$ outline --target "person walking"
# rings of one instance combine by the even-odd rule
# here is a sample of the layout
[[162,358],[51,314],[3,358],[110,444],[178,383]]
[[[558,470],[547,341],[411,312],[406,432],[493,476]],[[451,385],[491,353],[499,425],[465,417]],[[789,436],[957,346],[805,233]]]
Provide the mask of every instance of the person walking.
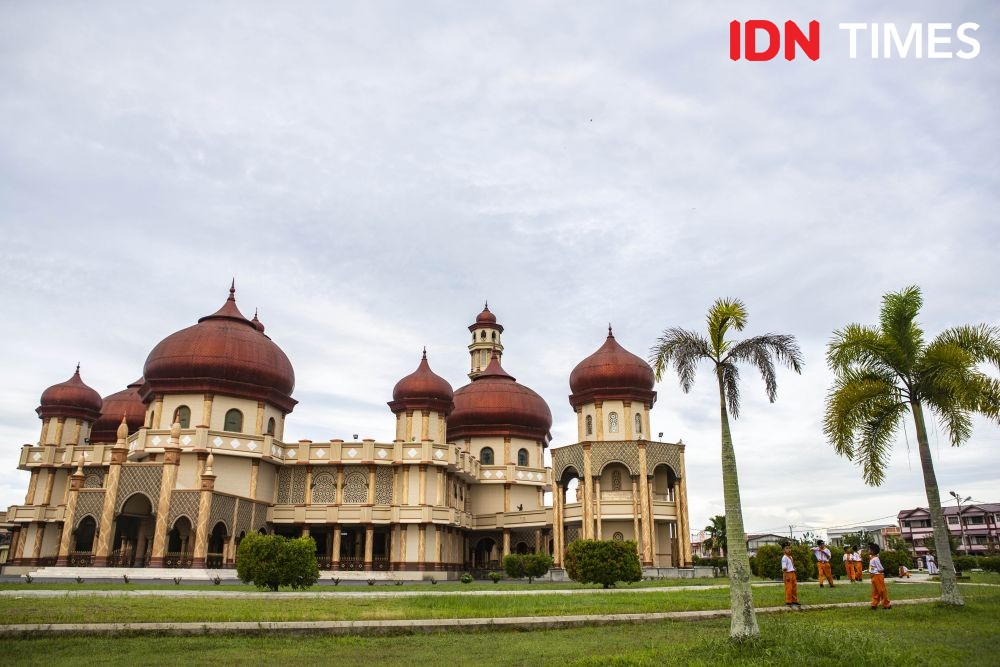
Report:
[[813,554],[817,561],[818,576],[820,589],[824,586],[824,578],[828,581],[831,588],[835,587],[832,575],[832,570],[830,562],[831,554],[829,548],[825,547],[825,542],[821,539],[816,541],[816,546],[812,548]]
[[935,560],[933,554],[928,553],[926,557],[928,575],[936,575],[940,572],[936,565]]
[[880,549],[877,544],[871,543],[868,546],[871,557],[869,564],[869,572],[871,576],[872,590],[872,597],[871,610],[877,610],[880,603],[884,609],[891,609],[891,603],[888,596],[885,581],[884,569],[879,558]]
[[791,555],[791,545],[787,542],[782,544],[783,550],[783,555],[781,561],[786,606],[799,608],[801,606],[798,601],[797,594],[797,577],[793,561]]
[[845,545],[843,557],[845,571],[849,582],[853,583],[861,580],[860,571],[860,560],[855,559],[856,555],[852,545]]

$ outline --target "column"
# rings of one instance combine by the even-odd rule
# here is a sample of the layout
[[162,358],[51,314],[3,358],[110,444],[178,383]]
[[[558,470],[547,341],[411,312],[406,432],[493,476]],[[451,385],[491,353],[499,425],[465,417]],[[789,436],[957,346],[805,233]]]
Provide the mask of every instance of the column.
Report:
[[375,464],[369,465],[368,486],[368,496],[367,501],[369,505],[373,505],[375,501],[375,481],[376,477]]
[[373,562],[373,545],[374,529],[372,524],[365,525],[365,539],[364,562],[364,570],[371,570]]
[[255,434],[259,436],[263,435],[264,426],[265,406],[264,401],[258,401],[257,406],[255,425]]
[[578,441],[583,441],[585,437],[584,418],[583,412],[581,407],[576,407],[575,410],[577,418],[578,428]]
[[634,432],[634,425],[633,421],[630,401],[623,401],[624,434],[626,440],[631,440],[635,437]]
[[503,531],[503,547],[502,556],[510,555],[510,529],[506,528]]
[[313,466],[307,464],[306,468],[305,491],[305,496],[304,500],[306,505],[312,505]]
[[429,410],[421,410],[421,441],[424,442],[429,440],[429,432],[430,414]]
[[51,504],[51,498],[54,484],[56,469],[55,467],[46,467],[46,477],[42,503],[41,504],[46,506]]
[[412,428],[413,410],[406,410],[405,435],[403,439],[408,442],[412,440],[413,426]]
[[85,476],[83,472],[84,457],[81,453],[76,471],[70,476],[69,485],[69,492],[66,503],[62,533],[59,546],[56,566],[68,566],[68,555],[71,549],[75,512],[78,500],[79,490],[83,487]]
[[61,445],[62,443],[63,432],[65,423],[65,417],[58,417],[57,420],[56,429],[54,437],[54,444],[57,446]]
[[424,463],[419,466],[419,497],[418,499],[419,505],[423,506],[427,504],[426,489],[427,466]]
[[[201,425],[210,428],[212,423],[212,414],[214,395],[212,394],[205,394],[203,404],[203,409],[201,421]],[[157,424],[156,428],[158,428]]]
[[122,466],[126,459],[128,451],[125,444],[128,428],[124,416],[122,422],[118,427],[116,444],[112,450],[106,485],[105,495],[98,530],[94,562],[94,566],[105,567],[112,547],[111,542],[114,536],[113,523],[116,500]]
[[649,499],[649,515],[650,519],[647,533],[650,547],[651,557],[651,562],[655,567],[656,561],[656,546],[657,542],[656,533],[656,525],[654,501],[653,490],[653,476],[647,477],[647,484],[648,488],[647,495]]
[[639,456],[639,476],[638,483],[640,486],[640,500],[642,519],[643,537],[644,535],[642,554],[642,560],[644,565],[651,564],[652,560],[651,547],[649,537],[649,527],[651,522],[651,518],[649,514],[649,487],[647,483],[648,472],[647,461],[646,446],[644,442],[638,442]]
[[71,437],[70,443],[74,446],[81,444],[82,419],[74,419],[74,424]]
[[35,505],[35,496],[38,478],[40,474],[40,468],[33,468],[30,473],[29,483],[25,501],[25,505]]
[[157,395],[154,401],[153,416],[153,420],[152,429],[160,429],[162,421],[163,397],[162,395]]
[[604,431],[603,427],[604,423],[603,414],[603,401],[595,401],[594,405],[595,407],[595,428],[596,440],[604,440]]
[[339,505],[343,503],[344,468],[344,465],[337,465],[337,477],[335,498],[335,502]]
[[582,490],[582,498],[577,498],[581,501],[582,514],[581,539],[592,539],[593,535],[592,474],[590,444],[585,442],[582,446],[583,450],[584,466],[584,479],[578,490]]
[[168,526],[170,500],[172,492],[176,482],[180,459],[179,433],[181,428],[176,420],[171,429],[170,437],[167,446],[164,451],[164,461],[159,501],[157,507],[157,513],[153,539],[153,549],[150,561],[150,567],[162,567],[164,559]]
[[601,509],[601,478],[597,476],[594,480],[595,491],[596,529],[595,539],[599,540],[603,540]]
[[561,483],[557,481],[553,494],[553,548],[554,567],[558,568],[562,567],[563,559],[563,520],[562,516],[563,510],[563,488]]
[[508,436],[504,436],[503,441],[503,461],[504,465],[511,465],[515,463],[511,457],[511,438]]
[[681,468],[679,481],[680,485],[678,500],[678,519],[683,521],[683,531],[678,534],[684,566],[690,566],[691,560],[690,529],[689,525],[685,459],[684,449],[681,446],[679,459]]
[[403,505],[409,505],[409,490],[410,466],[404,464],[400,467],[402,479],[401,486],[402,488],[401,497],[398,504]]
[[541,528],[536,528],[535,533],[535,553],[543,553],[542,532]]
[[334,524],[333,529],[333,543],[331,557],[331,570],[335,567],[339,568],[339,564],[341,548],[341,526],[338,524]]
[[408,524],[400,524],[399,550],[400,552],[399,561],[401,565],[401,569],[405,569],[405,564],[408,562],[407,545]]
[[210,453],[206,459],[204,471],[201,475],[200,483],[199,507],[192,566],[196,568],[202,568],[206,566],[207,557],[209,522],[213,497],[214,486],[216,478],[213,468],[214,460],[214,455]]
[[503,508],[505,513],[510,511],[510,497],[511,483],[504,483],[504,492],[503,497],[504,501]]
[[418,527],[418,542],[417,567],[423,571],[426,560],[426,524],[421,523]]
[[641,560],[643,552],[642,547],[643,542],[640,530],[640,517],[637,482],[637,476],[631,476],[632,488],[632,495],[633,525],[638,554]]

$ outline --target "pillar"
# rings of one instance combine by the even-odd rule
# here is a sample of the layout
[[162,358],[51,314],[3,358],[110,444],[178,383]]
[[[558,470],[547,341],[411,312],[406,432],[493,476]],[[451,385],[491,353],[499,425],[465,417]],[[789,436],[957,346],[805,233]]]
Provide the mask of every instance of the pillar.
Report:
[[405,505],[409,505],[409,492],[410,466],[404,464],[404,465],[400,467],[402,479],[401,485],[402,489],[400,501],[398,504]]
[[506,528],[503,531],[503,547],[502,556],[510,555],[510,529]]
[[180,459],[180,452],[179,439],[180,427],[179,422],[175,421],[171,428],[170,438],[164,452],[164,463],[153,540],[153,549],[150,561],[150,567],[163,567],[168,527],[170,499],[176,482]]
[[204,397],[201,425],[211,428],[212,420],[212,414],[214,395],[212,394],[206,394]]
[[599,540],[603,540],[601,509],[601,480],[599,476],[594,479],[595,493],[595,504],[596,528],[595,539]]
[[642,560],[644,565],[649,565],[652,561],[651,547],[649,537],[651,518],[649,514],[650,501],[649,496],[649,487],[647,481],[648,474],[646,446],[644,442],[638,442],[639,456],[639,477],[638,482],[640,486],[640,500],[642,519],[642,527],[644,536],[642,554]]
[[75,419],[71,437],[70,445],[71,444],[74,446],[81,444],[81,436],[83,421],[82,419]]
[[564,538],[563,533],[563,506],[564,494],[562,484],[557,481],[553,495],[553,548],[554,567],[561,568],[563,561],[563,547],[562,543]]
[[373,505],[375,501],[375,493],[376,475],[375,464],[370,464],[368,472],[368,496],[367,501],[369,505]]
[[426,488],[427,466],[422,463],[419,467],[419,497],[418,499],[419,505],[423,506],[427,504]]
[[54,437],[54,444],[57,446],[61,445],[62,443],[63,432],[65,423],[65,417],[58,417],[57,420],[56,429]]
[[595,401],[595,439],[600,441],[604,439],[603,418],[603,401]]
[[153,420],[152,429],[160,429],[162,421],[163,397],[162,395],[157,395],[154,401],[153,416]]
[[264,428],[265,405],[263,401],[258,401],[257,406],[255,425],[255,434],[262,437]]
[[367,570],[372,569],[373,555],[374,528],[372,524],[365,525],[365,538],[364,557],[365,569]]
[[258,480],[259,476],[260,460],[255,458],[251,463],[249,496],[253,499],[256,500]]
[[127,423],[123,415],[123,419],[117,430],[117,441],[111,453],[111,458],[106,483],[106,490],[99,524],[97,528],[98,534],[95,552],[94,565],[100,567],[106,567],[111,550],[111,542],[114,536],[113,524],[115,507],[122,466],[126,459],[128,452],[125,443],[128,430]]
[[28,488],[25,499],[25,505],[34,505],[38,478],[40,474],[40,468],[35,468],[31,470]]
[[197,525],[195,529],[195,542],[192,567],[201,568],[206,567],[209,522],[216,476],[213,469],[214,455],[210,453],[207,457],[204,470],[200,477],[200,484],[199,507]]
[[341,548],[341,526],[338,524],[334,524],[333,529],[333,543],[331,557],[331,567],[339,563]]
[[83,487],[85,476],[83,472],[84,457],[81,453],[76,471],[70,476],[69,485],[69,491],[66,503],[62,533],[59,545],[56,566],[68,566],[68,556],[70,551],[74,529],[74,523],[75,511],[78,500],[79,490]]
[[643,542],[640,530],[640,514],[638,497],[637,476],[631,476],[632,487],[631,485],[632,497],[633,525],[635,538],[639,557],[642,558],[642,546]]
[[651,563],[656,566],[656,546],[657,542],[656,533],[656,526],[654,502],[653,489],[653,478],[651,475],[647,480],[648,491],[647,496],[649,499],[649,508],[648,513],[650,518],[647,532],[650,547],[651,559]]
[[511,483],[504,483],[504,492],[503,497],[504,501],[503,508],[504,512],[510,512],[510,499]]
[[582,514],[581,539],[592,539],[593,535],[592,474],[590,443],[583,443],[584,475],[584,479],[581,486],[583,499],[577,499],[581,501]]
[[399,551],[399,561],[403,569],[405,569],[405,565],[408,561],[407,546],[408,524],[400,524]]
[[634,425],[633,421],[630,401],[623,401],[624,410],[623,408],[624,428],[624,435],[626,440],[631,440],[635,437],[634,432]]
[[419,569],[423,569],[426,558],[426,524],[420,524],[418,527],[418,533],[417,566]]
[[46,477],[42,502],[41,504],[46,506],[51,504],[51,498],[53,490],[56,471],[56,467],[46,467]]
[[691,555],[690,532],[688,512],[688,505],[686,483],[686,473],[684,449],[681,446],[679,458],[681,471],[680,472],[680,486],[678,500],[678,523],[683,522],[683,531],[680,530],[681,526],[678,526],[679,532],[678,539],[683,560],[683,566],[688,567],[691,563]]
[[421,410],[421,441],[424,442],[429,440],[429,434],[430,414],[429,410]]

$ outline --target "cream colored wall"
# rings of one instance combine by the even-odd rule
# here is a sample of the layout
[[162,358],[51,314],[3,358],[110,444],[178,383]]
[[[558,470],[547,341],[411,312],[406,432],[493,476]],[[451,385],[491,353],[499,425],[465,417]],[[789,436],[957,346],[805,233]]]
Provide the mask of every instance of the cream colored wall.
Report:
[[[419,410],[414,410],[411,420],[411,426],[408,434],[405,427],[406,415],[405,411],[401,412],[399,416],[402,421],[402,427],[400,430],[403,434],[402,440],[420,442],[422,439],[422,412]],[[435,411],[429,411],[429,418],[428,438],[435,442],[445,442],[445,434],[439,427],[440,422],[439,417],[439,412]]]
[[30,523],[23,531],[23,535],[24,545],[22,551],[23,558],[30,558],[33,552],[34,545],[39,536],[38,528],[39,524],[35,523]]
[[439,480],[438,475],[444,475],[444,470],[439,470],[433,466],[428,466],[426,474],[427,475],[426,484],[426,502],[430,505],[436,505],[442,500],[438,498],[438,488]]
[[58,555],[58,550],[61,533],[60,527],[56,524],[45,524],[42,545],[42,549],[40,553],[41,557],[46,557]]
[[[187,406],[190,410],[190,423],[189,428],[193,429],[196,426],[201,424],[204,398],[204,394],[177,394],[175,395],[165,395],[163,398],[162,417],[159,424],[162,429],[167,429],[171,427],[175,411],[182,405]],[[155,406],[155,400],[149,404],[147,410],[146,423],[149,423],[149,413]]]
[[474,486],[470,491],[471,495],[471,502],[470,509],[473,514],[494,513],[503,511],[503,506],[504,488],[502,484],[479,484]]
[[[275,492],[277,481],[277,469],[274,465],[266,463],[261,463],[258,470],[258,475],[256,493],[255,499],[268,502],[274,502],[275,498]],[[247,493],[249,493],[249,477],[251,473],[250,469],[247,470]]]
[[[249,496],[251,463],[247,458],[232,456],[216,455],[214,459],[213,470],[217,477],[215,483],[215,491],[237,495],[244,496]],[[260,497],[260,480],[258,480],[258,497]],[[273,498],[269,495],[264,497],[270,502]]]
[[620,532],[624,535],[624,540],[636,540],[636,536],[634,530],[634,525],[632,521],[616,520],[602,520],[602,527],[603,539],[607,540],[611,540],[615,532]]
[[178,469],[177,479],[175,488],[182,489],[200,489],[200,480],[197,475],[198,467],[197,455],[189,453],[183,453],[181,457]]
[[621,487],[621,491],[631,491],[631,478],[630,473],[626,466],[620,463],[613,462],[606,465],[600,475],[601,492],[613,490],[613,473],[616,469],[620,471],[622,476]]
[[[513,512],[517,510],[517,505],[522,503],[524,511],[536,509],[540,509],[539,498],[537,487],[519,484],[512,484],[510,491],[510,506],[509,511]],[[503,511],[502,499],[501,495],[501,505],[497,511]]]
[[406,504],[411,505],[419,505],[419,467],[416,465],[409,465],[407,474],[409,475],[408,486],[408,495],[406,500]]
[[[619,400],[608,400],[602,402],[603,435],[602,441],[627,440],[627,429],[625,421],[625,409],[624,402]],[[598,430],[596,408],[594,403],[588,403],[581,407],[582,418],[578,418],[578,437],[580,441],[598,440]],[[649,416],[644,404],[632,400],[630,407],[631,413],[628,418],[631,425],[632,439],[649,439]],[[610,430],[609,417],[611,412],[617,413],[619,422],[618,432],[613,434]],[[638,412],[642,417],[642,434],[635,432],[635,416]],[[586,432],[586,416],[593,418],[593,433],[589,435]]]
[[243,427],[240,433],[255,435],[255,427],[257,411],[257,401],[223,396],[216,394],[213,403],[210,429],[222,432],[225,422],[225,413],[234,408],[240,410],[243,415]]
[[418,525],[408,524],[402,527],[406,532],[406,560],[409,562],[415,562],[420,560],[418,551],[419,533]]
[[51,504],[56,505],[63,504],[69,475],[70,471],[66,469],[60,469],[56,470],[52,470],[50,474],[54,474],[54,482],[51,500]]

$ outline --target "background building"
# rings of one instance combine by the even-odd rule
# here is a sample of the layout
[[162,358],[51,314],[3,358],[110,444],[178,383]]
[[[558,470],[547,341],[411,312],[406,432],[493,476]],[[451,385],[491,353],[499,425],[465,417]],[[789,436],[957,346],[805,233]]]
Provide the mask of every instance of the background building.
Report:
[[[963,554],[982,555],[1000,548],[1000,503],[983,503],[977,504],[963,505],[960,516],[958,507],[945,505],[942,509],[945,517],[950,535],[959,546],[957,551]],[[933,538],[929,510],[925,508],[914,508],[900,511],[898,515],[900,535],[915,556],[923,556],[929,551],[924,542]]]

